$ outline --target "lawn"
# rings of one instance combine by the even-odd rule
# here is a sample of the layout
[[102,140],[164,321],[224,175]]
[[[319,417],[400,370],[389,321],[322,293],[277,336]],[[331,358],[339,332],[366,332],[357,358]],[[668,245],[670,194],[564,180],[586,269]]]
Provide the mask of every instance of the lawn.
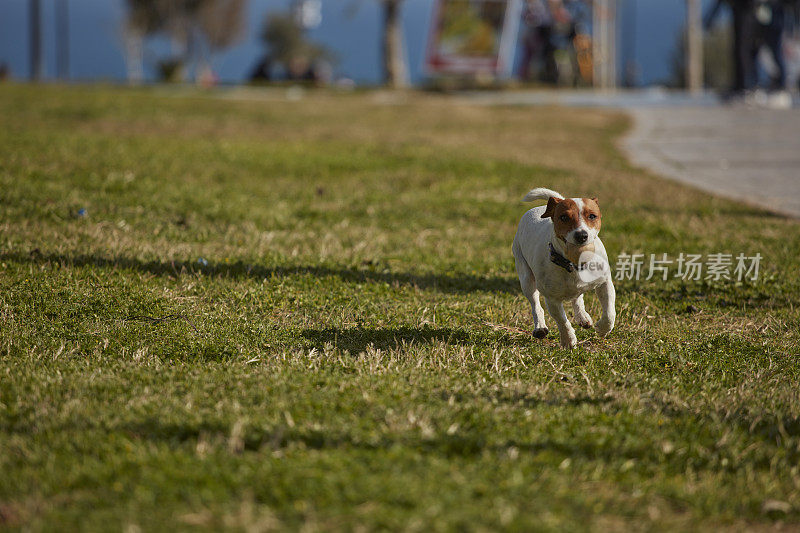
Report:
[[[800,227],[797,222],[674,184],[630,166],[614,146],[627,127],[625,116],[600,110],[479,106],[445,96],[223,91],[0,85],[0,528],[40,530],[287,529],[529,530],[728,529],[800,529]],[[612,259],[621,253],[762,254],[758,281],[658,279],[617,281],[617,326],[606,339],[580,329],[576,351],[561,350],[552,320],[548,339],[532,339],[530,310],[515,277],[511,247],[525,192],[533,186],[547,186],[570,196],[597,196],[603,211],[602,237]],[[600,309],[592,294],[586,307],[596,320]]]

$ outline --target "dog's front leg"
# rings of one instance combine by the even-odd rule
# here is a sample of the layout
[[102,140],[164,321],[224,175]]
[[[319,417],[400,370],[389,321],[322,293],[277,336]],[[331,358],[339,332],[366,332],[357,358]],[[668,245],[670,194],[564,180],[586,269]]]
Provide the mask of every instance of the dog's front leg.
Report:
[[616,314],[615,309],[615,289],[610,276],[606,281],[595,289],[602,308],[602,318],[597,322],[596,327],[599,336],[605,336],[614,328]]
[[577,344],[577,339],[573,328],[568,319],[562,302],[551,298],[546,298],[546,303],[549,313],[553,318],[558,326],[560,337],[560,346],[567,349],[573,349]]
[[573,315],[578,325],[584,328],[590,328],[593,326],[593,322],[591,318],[585,309],[583,295],[581,295],[572,302],[573,308]]

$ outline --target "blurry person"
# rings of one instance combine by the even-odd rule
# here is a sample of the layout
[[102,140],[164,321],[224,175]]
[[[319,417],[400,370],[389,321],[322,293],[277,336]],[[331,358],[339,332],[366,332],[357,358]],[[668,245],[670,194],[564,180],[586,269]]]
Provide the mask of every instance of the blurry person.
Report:
[[[711,27],[722,4],[728,4],[732,11],[733,33],[734,79],[732,86],[733,96],[743,95],[748,103],[783,108],[791,106],[791,97],[785,92],[786,76],[786,65],[783,47],[783,37],[785,26],[785,13],[787,4],[797,5],[797,0],[718,0],[704,19],[705,28]],[[772,78],[768,88],[772,94],[768,95],[759,90],[758,53],[764,45],[768,48],[776,68],[776,74]]]
[[787,87],[789,86],[794,90],[800,90],[800,2],[787,6],[786,19],[787,25],[787,29],[784,35],[784,46],[787,70]]
[[268,54],[264,54],[249,75],[249,82],[262,83],[271,81],[272,77],[272,57]]
[[553,41],[553,16],[551,10],[554,4],[560,5],[560,2],[556,2],[544,0],[527,0],[523,12],[523,20],[528,28],[523,39],[523,46],[522,61],[520,69],[520,76],[522,80],[527,81],[531,79],[530,70],[532,61],[536,59],[542,61],[542,70],[540,76],[541,81],[554,84],[558,78],[558,72],[555,57],[556,48]]
[[769,89],[781,91],[785,88],[786,80],[786,69],[783,48],[783,36],[785,24],[785,7],[781,1],[757,0],[754,9],[755,18],[758,24],[757,29],[758,37],[753,52],[756,57],[761,45],[766,45],[770,52],[777,70],[776,75],[772,78]]
[[[746,102],[780,109],[786,109],[792,107],[791,97],[785,89],[786,81],[786,65],[783,46],[783,37],[785,26],[785,8],[788,0],[753,0],[751,16],[744,23],[752,25],[752,41],[750,51],[751,57],[750,72],[746,72],[745,88],[748,92],[746,96]],[[775,73],[771,78],[766,93],[759,88],[758,77],[758,57],[760,51],[765,45],[768,49],[775,66]]]
[[592,82],[591,41],[588,21],[591,20],[591,11],[584,0],[563,0],[563,5],[567,14],[565,18],[567,27],[565,34],[566,40],[566,47],[569,52],[572,68],[572,84],[577,87],[581,81],[588,84]]
[[733,30],[732,48],[731,52],[734,65],[734,74],[731,86],[731,94],[740,95],[745,91],[752,73],[755,69],[755,62],[752,56],[753,28],[751,21],[752,17],[752,0],[717,0],[704,19],[704,26],[707,30],[712,26],[723,4],[727,4],[731,10]]
[[211,88],[216,86],[219,84],[220,80],[218,75],[209,64],[205,64],[199,68],[199,71],[197,77],[197,82],[201,87],[206,88]]
[[639,80],[641,76],[641,69],[639,65],[636,61],[630,60],[625,63],[623,77],[623,86],[627,88],[634,88],[639,86]]

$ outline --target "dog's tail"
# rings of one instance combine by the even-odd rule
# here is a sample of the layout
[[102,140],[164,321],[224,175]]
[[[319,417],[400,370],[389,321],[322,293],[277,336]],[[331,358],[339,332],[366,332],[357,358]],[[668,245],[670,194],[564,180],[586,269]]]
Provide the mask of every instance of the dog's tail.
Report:
[[529,202],[537,200],[547,200],[551,197],[554,197],[558,199],[563,200],[564,198],[561,194],[552,190],[545,188],[535,188],[528,192],[524,198],[523,197],[523,202]]

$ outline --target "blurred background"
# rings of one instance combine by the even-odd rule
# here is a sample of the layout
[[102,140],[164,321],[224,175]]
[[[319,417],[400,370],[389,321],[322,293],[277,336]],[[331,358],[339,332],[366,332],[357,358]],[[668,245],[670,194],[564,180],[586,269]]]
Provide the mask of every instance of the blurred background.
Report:
[[0,5],[0,75],[5,79],[25,79],[146,83],[163,81],[220,84],[303,82],[345,86],[380,85],[432,87],[529,84],[565,87],[642,87],[709,88],[726,95],[756,89],[797,89],[800,53],[797,7],[795,1],[727,0],[305,0],[4,0]]

